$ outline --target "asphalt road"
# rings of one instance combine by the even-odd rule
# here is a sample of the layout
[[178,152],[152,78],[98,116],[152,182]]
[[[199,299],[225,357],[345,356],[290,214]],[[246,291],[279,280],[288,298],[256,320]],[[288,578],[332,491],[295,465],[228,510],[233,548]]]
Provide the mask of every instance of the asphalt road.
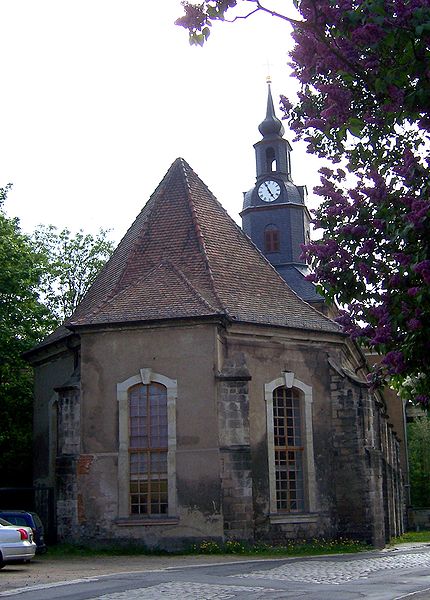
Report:
[[[240,560],[224,562],[222,556],[212,563],[188,564],[172,559],[167,566],[153,564],[153,568],[100,574],[61,582],[42,581],[38,584],[1,591],[0,598],[14,597],[20,600],[180,600],[252,600],[256,599],[273,600],[277,599],[338,600],[430,600],[430,545],[421,546],[350,555],[290,559]],[[0,571],[0,590],[3,576]]]

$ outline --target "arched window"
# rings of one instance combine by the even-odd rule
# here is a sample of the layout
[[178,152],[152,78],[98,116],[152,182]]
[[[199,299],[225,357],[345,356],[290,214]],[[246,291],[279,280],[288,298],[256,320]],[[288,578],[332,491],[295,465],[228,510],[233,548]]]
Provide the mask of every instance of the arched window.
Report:
[[304,448],[302,428],[302,419],[300,398],[298,390],[281,386],[273,391],[274,457],[276,489],[276,503],[277,511],[288,512],[303,511],[305,507],[304,498]]
[[167,514],[168,508],[168,479],[167,464],[168,442],[167,419],[167,391],[165,386],[157,383],[134,385],[129,391],[129,442],[130,472],[130,514],[151,515]]
[[176,416],[177,382],[148,368],[142,368],[139,373],[118,384],[117,389],[119,429],[118,476],[118,515],[120,524],[158,522],[162,519],[176,518]]
[[276,160],[274,148],[270,147],[266,149],[265,157],[266,155],[266,170],[267,172],[271,172],[276,171]]
[[291,175],[291,159],[290,152],[291,151],[287,150],[286,155],[286,159],[287,171],[288,175]]
[[265,252],[269,253],[276,252],[280,252],[280,240],[279,229],[275,225],[271,224],[265,228],[264,235],[264,244]]
[[269,483],[270,519],[274,522],[299,522],[302,518],[308,522],[315,518],[316,500],[316,485],[312,425],[312,388],[295,377],[294,373],[284,371],[281,376],[265,384],[265,394],[267,426]]

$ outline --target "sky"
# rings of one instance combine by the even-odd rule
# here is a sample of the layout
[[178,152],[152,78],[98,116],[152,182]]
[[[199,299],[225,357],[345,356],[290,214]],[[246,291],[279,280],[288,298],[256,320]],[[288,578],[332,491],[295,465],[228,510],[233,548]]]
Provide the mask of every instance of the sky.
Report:
[[[265,117],[267,92],[266,76],[271,75],[274,100],[277,108],[279,93],[294,99],[298,86],[287,65],[292,43],[289,24],[263,13],[232,24],[216,24],[205,47],[190,47],[186,30],[173,24],[184,12],[178,0],[0,0],[2,31],[0,38],[0,188],[10,182],[13,186],[5,206],[7,215],[19,218],[23,231],[30,233],[39,224],[96,233],[100,227],[111,230],[110,238],[119,241],[149,198],[177,156],[185,159],[237,222],[245,191],[255,184],[255,157],[253,144],[262,139],[257,127]],[[310,209],[317,204],[311,188],[318,183],[319,160],[306,153],[305,144],[297,142],[293,144],[292,169],[294,183],[308,187]],[[267,5],[282,11],[286,5],[285,0],[267,0]],[[291,141],[293,136],[286,127],[286,137]]]

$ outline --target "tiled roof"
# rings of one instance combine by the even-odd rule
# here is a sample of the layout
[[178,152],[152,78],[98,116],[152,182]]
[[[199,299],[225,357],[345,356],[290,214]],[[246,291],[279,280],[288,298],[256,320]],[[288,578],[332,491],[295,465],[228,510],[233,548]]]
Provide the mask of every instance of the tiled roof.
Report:
[[172,165],[164,178],[118,246],[75,312],[65,325],[71,327],[112,323],[140,322],[150,320],[223,315],[232,320],[265,324],[338,332],[339,327],[299,298],[288,286],[222,207],[208,189],[184,160],[179,158]]

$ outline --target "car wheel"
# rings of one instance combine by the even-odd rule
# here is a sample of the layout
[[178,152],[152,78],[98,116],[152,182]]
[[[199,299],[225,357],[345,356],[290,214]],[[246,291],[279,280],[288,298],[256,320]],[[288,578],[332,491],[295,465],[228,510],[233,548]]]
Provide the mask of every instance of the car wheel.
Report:
[[3,557],[1,553],[0,554],[0,569],[1,569],[7,564],[3,561]]

